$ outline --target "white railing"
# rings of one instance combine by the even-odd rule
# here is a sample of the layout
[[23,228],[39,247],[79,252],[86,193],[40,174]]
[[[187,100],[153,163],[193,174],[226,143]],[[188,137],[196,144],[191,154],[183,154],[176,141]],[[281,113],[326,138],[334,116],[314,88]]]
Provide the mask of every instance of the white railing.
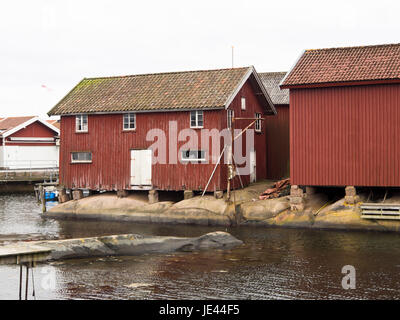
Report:
[[58,162],[55,160],[8,160],[1,163],[0,161],[0,170],[26,170],[47,169],[58,169]]

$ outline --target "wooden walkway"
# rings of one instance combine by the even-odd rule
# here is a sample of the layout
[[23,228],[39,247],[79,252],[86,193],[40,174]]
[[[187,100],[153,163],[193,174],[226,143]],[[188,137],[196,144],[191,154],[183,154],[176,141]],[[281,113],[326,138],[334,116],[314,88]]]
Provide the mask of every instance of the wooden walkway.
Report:
[[0,170],[0,182],[30,182],[51,181],[56,181],[58,178],[59,172],[58,168],[44,168],[42,169],[22,169],[4,170]]
[[[36,262],[45,261],[48,257],[52,250],[48,248],[27,243],[18,243],[14,244],[0,246],[0,264],[15,264],[20,266],[19,279],[19,300],[22,300],[23,278],[23,266],[27,267],[26,268],[25,293],[25,300],[28,300],[29,272],[30,268],[35,268]],[[33,274],[32,272],[33,291],[33,295],[36,300],[36,297],[33,279]]]
[[27,263],[32,264],[42,261],[46,260],[51,251],[51,249],[27,243],[20,243],[16,244],[12,244],[8,245],[0,246],[0,264],[18,264],[18,265]]

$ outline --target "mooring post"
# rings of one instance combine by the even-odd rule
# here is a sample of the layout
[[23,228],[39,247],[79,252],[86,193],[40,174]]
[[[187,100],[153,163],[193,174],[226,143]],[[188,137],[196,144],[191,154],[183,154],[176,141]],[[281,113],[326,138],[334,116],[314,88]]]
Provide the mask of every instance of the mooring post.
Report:
[[26,268],[26,281],[25,296],[25,300],[28,300],[28,286],[29,280],[28,282],[29,278],[29,267],[27,263]]
[[46,206],[45,202],[46,202],[45,198],[44,189],[43,185],[40,185],[39,188],[41,202],[42,210],[43,213],[46,212]]
[[20,265],[20,276],[19,291],[19,300],[22,300],[22,283],[23,269],[22,271],[23,267],[21,263]]

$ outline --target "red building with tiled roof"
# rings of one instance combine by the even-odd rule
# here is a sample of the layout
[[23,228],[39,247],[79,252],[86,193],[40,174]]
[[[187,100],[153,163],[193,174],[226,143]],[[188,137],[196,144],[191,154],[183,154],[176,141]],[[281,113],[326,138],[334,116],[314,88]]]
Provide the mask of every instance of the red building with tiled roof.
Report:
[[48,122],[34,116],[27,116],[23,117],[9,117],[0,119],[0,168],[11,169],[44,168],[50,168],[58,167],[59,149],[57,144],[59,133],[59,129]]
[[400,44],[306,50],[301,56],[293,68],[282,81],[281,88],[290,89],[290,172],[292,184],[307,186],[369,186],[396,187],[400,185]]
[[264,73],[259,73],[261,79],[275,107],[277,114],[273,116],[266,116],[265,120],[266,136],[266,150],[267,172],[267,178],[270,179],[277,180],[283,178],[289,177],[289,161],[290,157],[289,136],[289,89],[280,89],[279,84],[285,76],[287,72],[266,72]]
[[[214,129],[219,133],[231,125],[230,118],[246,118],[234,121],[234,127],[240,131],[253,122],[249,119],[260,118],[264,115],[277,113],[254,67],[213,70],[178,72],[112,77],[84,79],[50,111],[48,115],[57,115],[61,116],[60,183],[69,189],[112,190],[204,190],[207,186],[207,191],[225,190],[227,186],[227,165],[224,160],[227,153],[221,158],[220,156],[225,149],[224,140],[218,137],[216,142],[213,138],[207,138],[207,133]],[[265,144],[265,127],[261,120],[257,120],[251,128],[255,130],[254,139],[243,134],[242,151],[241,156],[246,154],[245,150],[251,148],[248,152],[250,165],[249,172],[236,177],[232,182],[234,188],[242,184],[247,185],[251,180],[266,179]],[[235,161],[240,169],[241,160],[239,156]],[[164,156],[161,150],[167,150]]]

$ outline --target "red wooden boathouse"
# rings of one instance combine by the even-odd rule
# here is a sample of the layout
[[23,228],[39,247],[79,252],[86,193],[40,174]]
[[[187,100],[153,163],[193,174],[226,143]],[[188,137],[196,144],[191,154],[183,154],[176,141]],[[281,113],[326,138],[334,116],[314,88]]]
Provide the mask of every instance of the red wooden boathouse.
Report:
[[281,87],[290,89],[290,171],[292,184],[307,186],[373,186],[396,187],[400,185],[400,44],[306,50],[283,81]]
[[[254,118],[276,113],[274,107],[254,67],[152,74],[84,79],[51,110],[48,115],[61,115],[60,182],[68,189],[117,190],[203,190],[212,174],[212,178],[207,191],[225,190],[227,186],[227,169],[226,164],[215,165],[211,160],[211,150],[215,142],[211,138],[205,140],[210,143],[196,146],[188,145],[182,150],[188,140],[175,138],[184,129],[193,129],[199,138],[206,130],[216,129],[220,131],[229,126],[230,117]],[[244,185],[248,184],[251,179],[263,179],[267,177],[265,155],[265,127],[260,119],[256,124],[254,139],[254,147],[251,151],[252,170],[251,174],[240,176]],[[164,163],[154,159],[160,157],[159,151],[149,149],[157,140],[148,141],[149,132],[153,131],[159,129],[166,134],[165,144],[167,153]],[[249,125],[250,120],[237,120],[234,128],[244,128]],[[225,145],[220,144],[217,154],[219,155]],[[247,146],[247,142],[244,138],[243,147]],[[234,187],[240,186],[238,180]],[[178,159],[176,164],[172,158]]]
[[290,157],[289,138],[289,89],[280,89],[279,84],[285,76],[287,72],[266,72],[264,73],[259,73],[261,79],[274,105],[277,112],[276,116],[266,116],[265,120],[266,140],[267,178],[276,180],[279,179],[289,177],[289,161]]

